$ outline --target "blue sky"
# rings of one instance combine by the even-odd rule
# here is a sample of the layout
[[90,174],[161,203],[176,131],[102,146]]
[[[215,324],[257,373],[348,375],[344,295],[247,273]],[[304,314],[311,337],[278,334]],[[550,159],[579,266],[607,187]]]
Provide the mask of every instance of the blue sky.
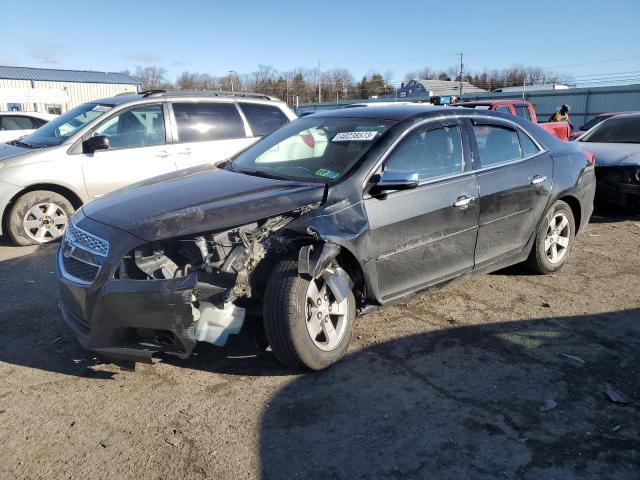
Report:
[[244,0],[232,2],[198,1],[106,1],[98,2],[67,0],[63,2],[16,0],[0,0],[0,10],[3,14],[0,64],[59,68],[117,71],[142,65],[158,65],[167,69],[172,80],[183,70],[223,75],[229,70],[248,74],[259,64],[267,64],[283,71],[299,66],[315,67],[320,59],[324,68],[349,68],[357,78],[371,71],[393,70],[393,80],[402,80],[405,72],[423,67],[446,68],[457,64],[457,52],[465,52],[465,65],[468,70],[503,68],[519,63],[575,75],[577,79],[640,77],[640,0],[508,1],[348,1],[262,1]]

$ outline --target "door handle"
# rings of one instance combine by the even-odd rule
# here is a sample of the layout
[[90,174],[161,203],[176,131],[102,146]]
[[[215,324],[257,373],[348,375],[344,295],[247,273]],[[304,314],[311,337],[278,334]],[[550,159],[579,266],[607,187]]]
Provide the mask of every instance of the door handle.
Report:
[[546,181],[547,177],[545,176],[543,176],[535,175],[531,181],[530,183],[535,186],[540,185]]
[[461,196],[458,199],[453,205],[458,208],[462,209],[466,209],[469,205],[476,198],[472,197]]
[[169,155],[170,154],[166,151],[159,151],[155,156],[159,158],[167,158]]

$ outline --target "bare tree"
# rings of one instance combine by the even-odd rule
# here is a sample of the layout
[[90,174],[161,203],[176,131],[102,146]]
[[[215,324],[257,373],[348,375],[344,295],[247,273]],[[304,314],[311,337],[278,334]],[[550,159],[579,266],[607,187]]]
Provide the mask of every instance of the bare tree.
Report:
[[135,78],[141,81],[143,90],[172,88],[172,86],[167,77],[167,71],[165,68],[154,66],[143,67],[139,66],[136,69]]

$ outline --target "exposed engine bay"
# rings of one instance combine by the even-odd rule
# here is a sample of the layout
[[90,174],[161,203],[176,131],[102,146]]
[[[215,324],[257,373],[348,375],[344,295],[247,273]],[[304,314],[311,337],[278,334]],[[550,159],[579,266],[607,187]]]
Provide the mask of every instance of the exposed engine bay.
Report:
[[288,247],[289,239],[278,236],[277,232],[308,209],[304,208],[286,215],[282,215],[215,233],[205,233],[192,238],[181,238],[148,243],[133,250],[123,257],[115,273],[115,278],[121,280],[163,281],[195,275],[197,279],[191,300],[193,319],[193,337],[198,341],[204,341],[219,346],[225,345],[229,335],[240,333],[246,314],[246,305],[254,296],[252,289],[252,273],[268,253],[284,253]]

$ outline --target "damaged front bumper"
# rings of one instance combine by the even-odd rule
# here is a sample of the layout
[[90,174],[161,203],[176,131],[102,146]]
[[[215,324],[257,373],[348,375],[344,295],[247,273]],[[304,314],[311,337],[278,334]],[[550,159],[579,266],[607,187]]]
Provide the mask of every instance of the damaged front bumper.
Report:
[[196,282],[195,275],[175,279],[150,281],[112,280],[96,289],[67,280],[61,273],[59,286],[60,292],[60,307],[64,320],[77,336],[83,348],[112,359],[151,363],[154,353],[171,353],[181,356],[188,356],[195,346],[196,342],[192,297]]
[[110,232],[107,227],[85,218],[80,223],[97,234],[87,232],[74,223],[61,243],[57,259],[61,312],[65,322],[75,334],[84,348],[112,360],[152,363],[159,353],[187,358],[199,340],[223,347],[229,335],[239,333],[245,316],[245,310],[231,303],[214,304],[196,299],[198,277],[195,272],[175,278],[142,280],[115,278],[114,273],[118,267],[118,260],[134,245],[140,243],[138,239],[117,233],[116,246],[108,242]]

